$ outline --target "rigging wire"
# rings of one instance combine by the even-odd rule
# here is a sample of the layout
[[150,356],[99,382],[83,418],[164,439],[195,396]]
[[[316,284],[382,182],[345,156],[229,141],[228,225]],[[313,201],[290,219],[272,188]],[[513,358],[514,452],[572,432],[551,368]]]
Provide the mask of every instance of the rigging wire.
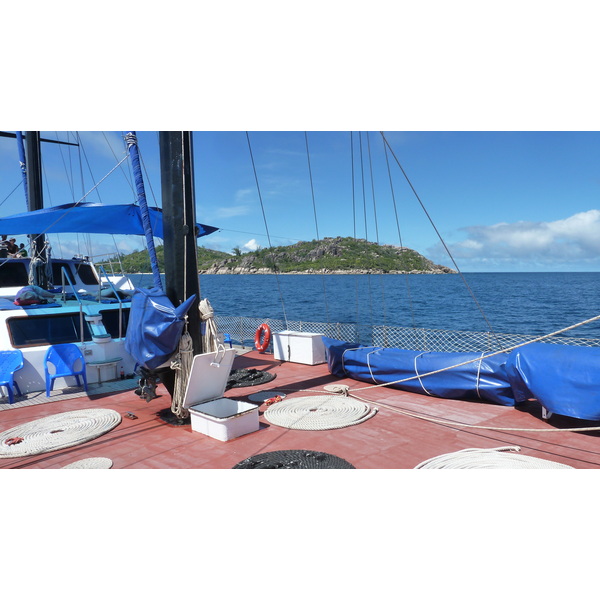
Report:
[[[352,197],[353,232],[353,239],[356,240],[357,238],[356,212],[355,181],[354,152],[354,139],[353,132],[350,132],[351,162],[351,175]],[[355,322],[359,324],[359,291],[358,276],[354,275],[355,291]]]
[[[309,175],[314,217],[317,242],[320,241],[319,231],[314,190],[309,148],[307,132],[305,130],[305,140]],[[326,323],[330,322],[328,306],[325,274],[323,272],[321,276],[323,288]]]
[[278,271],[274,258],[272,245],[267,222],[263,201],[257,174],[254,158],[250,141],[250,137],[248,132],[246,132],[246,136],[256,185],[266,232],[274,268],[275,275],[283,313],[285,324],[286,322],[286,330],[288,327],[288,321],[285,309],[285,305],[281,288]]
[[[362,133],[359,131],[359,154],[360,158],[361,180],[363,207],[363,213],[365,233],[365,240],[368,241],[368,234],[367,211],[366,202],[365,181],[365,177],[363,155]],[[366,262],[367,270],[367,281],[369,305],[370,326],[372,331],[374,325],[372,297],[371,276],[368,267],[369,265],[367,256]]]
[[[131,168],[125,169],[121,168],[125,179],[129,186],[133,197],[135,198],[136,195]],[[112,144],[108,138],[105,132],[102,133],[107,145],[116,161],[119,161],[117,154],[114,149]],[[120,155],[127,154],[127,149],[125,140],[125,136],[124,132],[120,132],[121,141],[123,145],[123,149]],[[131,163],[129,161],[128,166],[131,167]]]
[[23,186],[23,181],[21,180],[5,198],[0,202],[0,206],[2,206],[12,195],[19,187]]
[[470,286],[468,284],[464,275],[458,266],[453,256],[432,219],[411,182],[399,161],[387,139],[383,131],[381,131],[380,134],[385,144],[389,149],[393,157],[416,198],[441,242],[468,291],[480,312],[496,342],[499,342],[493,328]]
[[[371,183],[371,190],[373,206],[376,241],[379,246],[379,237],[377,213],[376,199],[374,182],[372,158],[369,132],[366,132],[369,163],[369,168]],[[386,314],[385,287],[385,280],[381,274],[378,278],[380,286],[382,301],[382,314],[384,327],[387,323]]]
[[[383,141],[383,145],[391,193],[399,242],[401,251],[403,251],[404,247],[401,231],[396,200],[391,172],[386,144]],[[413,328],[416,328],[415,316],[408,273],[404,272],[404,277],[407,290],[407,295],[412,324]]]

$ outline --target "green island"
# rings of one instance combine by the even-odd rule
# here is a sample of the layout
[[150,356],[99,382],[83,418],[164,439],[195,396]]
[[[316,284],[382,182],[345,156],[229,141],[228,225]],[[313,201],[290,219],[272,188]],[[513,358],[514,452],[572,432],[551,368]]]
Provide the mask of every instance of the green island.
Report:
[[[200,274],[269,274],[273,273],[294,274],[329,273],[337,274],[364,273],[429,273],[436,274],[457,272],[447,267],[436,264],[410,248],[380,244],[350,237],[336,237],[297,243],[292,245],[269,248],[260,248],[254,251],[242,252],[240,248],[234,248],[232,254],[200,247],[197,252],[198,260],[198,269]],[[127,273],[146,273],[151,271],[150,262],[147,251],[138,251],[120,257],[123,270]],[[164,246],[156,246],[156,252],[160,270],[164,273]],[[118,257],[112,257],[109,262],[116,262]]]

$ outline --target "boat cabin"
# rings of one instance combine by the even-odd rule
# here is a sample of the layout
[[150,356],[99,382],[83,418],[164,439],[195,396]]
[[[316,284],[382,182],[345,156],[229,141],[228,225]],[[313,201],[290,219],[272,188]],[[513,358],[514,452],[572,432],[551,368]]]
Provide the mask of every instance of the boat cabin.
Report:
[[[53,295],[37,304],[20,306],[13,303],[20,290],[29,285],[30,258],[8,258],[0,262],[0,350],[18,349],[23,353],[24,367],[15,373],[15,378],[23,394],[45,389],[44,360],[48,347],[55,344],[74,343],[81,348],[88,366],[87,375],[89,383],[115,377],[117,367],[130,374],[135,367],[133,359],[123,350],[129,315],[130,297],[134,289],[126,276],[107,275],[100,266],[99,272],[93,263],[84,258],[52,259],[51,267],[53,287],[48,290]],[[58,379],[55,388],[67,387],[67,381]]]

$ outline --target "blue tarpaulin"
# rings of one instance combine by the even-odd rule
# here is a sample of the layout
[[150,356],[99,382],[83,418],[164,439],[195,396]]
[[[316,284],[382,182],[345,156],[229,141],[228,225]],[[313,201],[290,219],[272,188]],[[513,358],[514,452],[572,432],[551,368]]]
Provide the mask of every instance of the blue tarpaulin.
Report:
[[[327,353],[328,364],[332,374],[378,384],[395,382],[403,379],[417,377],[408,381],[391,385],[395,388],[416,393],[451,399],[484,400],[507,406],[514,406],[515,401],[506,372],[507,355],[498,355],[487,358],[481,353],[467,352],[425,352],[388,348],[359,346],[342,342],[328,338],[323,338]],[[432,375],[424,376],[425,374],[474,360],[474,362]]]
[[185,316],[195,299],[195,294],[189,298],[179,306],[175,308],[164,292],[158,288],[147,289],[141,288],[135,290],[132,299],[125,344],[125,350],[142,366],[150,370],[154,370],[170,359],[178,347],[185,321]]
[[536,343],[512,351],[506,364],[508,378],[512,386],[516,401],[520,402],[533,398],[537,399],[542,406],[551,412],[562,415],[591,420],[600,420],[600,348],[596,348]]
[[[21,213],[0,219],[0,232],[12,235],[21,235],[37,233],[99,233],[121,235],[145,235],[140,208],[135,204],[106,205],[99,203],[84,202],[77,204],[67,204],[35,211]],[[164,239],[162,217],[162,209],[149,207],[149,213],[153,236]],[[197,238],[215,232],[218,228],[197,223]]]

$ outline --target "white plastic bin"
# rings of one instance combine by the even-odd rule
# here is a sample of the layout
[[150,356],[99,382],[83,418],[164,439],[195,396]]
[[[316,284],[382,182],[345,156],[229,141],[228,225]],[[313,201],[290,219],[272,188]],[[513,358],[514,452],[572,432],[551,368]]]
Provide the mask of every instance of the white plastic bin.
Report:
[[193,362],[184,397],[183,406],[188,409],[190,413],[192,430],[209,436],[221,441],[225,441],[259,430],[259,407],[253,404],[228,398],[222,396],[224,392],[236,352],[234,348],[218,352],[195,355]]
[[310,365],[320,364],[326,362],[325,349],[322,339],[322,334],[292,331],[287,330],[273,334],[274,359],[279,360]]
[[191,419],[192,429],[221,441],[226,441],[259,430],[259,424],[258,405],[229,398],[223,397],[217,399],[198,404],[189,408]]

